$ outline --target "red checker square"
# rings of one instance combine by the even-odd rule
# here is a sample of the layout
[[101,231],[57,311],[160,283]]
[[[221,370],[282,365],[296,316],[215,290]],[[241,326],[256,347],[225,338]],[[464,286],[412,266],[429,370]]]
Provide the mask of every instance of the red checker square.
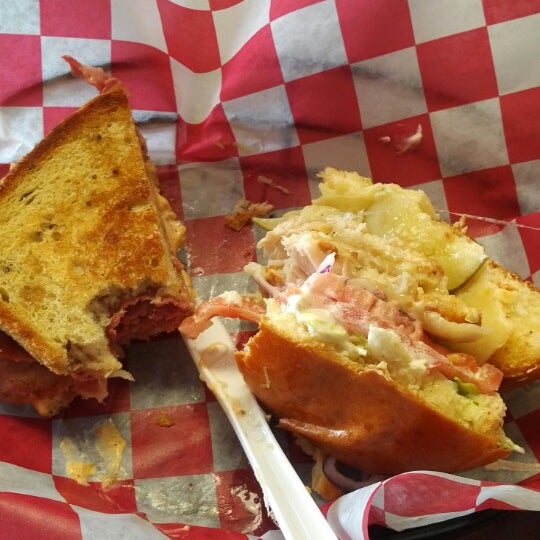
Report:
[[133,109],[159,111],[176,111],[176,102],[169,57],[166,53],[148,45],[123,41],[113,41],[111,45],[111,75],[121,80],[129,90],[130,104]]
[[[216,473],[216,489],[220,524],[223,530],[242,532],[249,530],[251,535],[259,535],[276,527],[268,515],[260,486],[254,476],[252,469],[236,470]],[[258,527],[252,529],[256,523]]]
[[520,482],[518,482],[518,484],[531,489],[535,489],[536,491],[540,491],[540,473],[537,474],[524,480]]
[[157,173],[161,192],[169,202],[173,210],[179,219],[182,219],[183,213],[183,209],[178,170],[178,168],[173,164],[158,166],[157,169]]
[[84,486],[69,478],[57,476],[53,478],[56,489],[65,500],[71,505],[79,506],[93,511],[107,513],[133,513],[137,512],[135,493],[133,481],[129,480],[120,480],[110,487],[103,489],[102,484],[91,482],[88,486]]
[[[441,173],[431,125],[429,115],[420,115],[395,122],[364,130],[364,140],[372,177],[378,181],[396,182],[405,187],[441,178]],[[422,136],[418,146],[407,146],[410,140]],[[421,133],[418,133],[420,125]]]
[[210,10],[215,11],[225,9],[241,3],[244,0],[209,0]]
[[186,67],[197,73],[204,73],[218,68],[221,64],[218,43],[211,11],[192,9],[178,5],[168,0],[158,0],[157,2],[160,13],[165,38],[169,54]]
[[[137,479],[202,474],[210,472],[213,466],[212,446],[207,409],[204,403],[191,404],[166,407],[151,410],[131,411],[132,452],[133,474]],[[169,426],[160,425],[159,418],[161,413],[173,424]]]
[[351,71],[349,66],[344,66],[325,71],[286,83],[286,90],[299,139],[301,143],[305,144],[361,130],[360,113]]
[[244,190],[246,198],[253,202],[260,202],[267,201],[276,208],[288,208],[307,205],[311,200],[308,180],[301,148],[299,146],[240,158],[240,162],[244,179]]
[[282,16],[292,12],[320,2],[324,0],[271,0],[270,11],[270,20],[274,20]]
[[0,179],[4,177],[9,171],[10,167],[10,164],[0,164]]
[[80,0],[76,2],[69,0],[40,0],[40,14],[41,34],[48,36],[107,39],[111,38],[111,11],[110,0]]
[[[501,500],[490,498],[488,498],[476,506],[476,511],[480,511],[488,509],[507,510],[522,510],[518,507]],[[486,482],[482,482],[482,486],[488,486],[497,485],[496,483]]]
[[0,512],[2,528],[2,538],[22,540],[30,540],[60,538],[64,540],[82,540],[79,517],[73,509],[66,503],[50,499],[13,493],[0,493]]
[[417,56],[424,88],[425,97],[428,110],[432,111],[444,109],[490,98],[498,95],[498,89],[487,29],[480,28],[430,41],[417,45]]
[[535,213],[520,217],[517,220],[518,225],[522,225],[518,229],[524,247],[526,252],[530,268],[532,275],[540,269],[540,251],[538,247],[540,244],[540,213]]
[[[512,172],[509,165],[495,168],[481,170],[446,178],[443,181],[448,207],[453,221],[458,220],[459,216],[452,216],[452,212],[468,214],[474,216],[493,218],[501,220],[509,220],[519,215],[520,211]],[[467,223],[469,233],[474,237],[491,234],[499,230],[502,226],[481,220],[469,219]]]
[[538,427],[540,424],[540,410],[537,410],[516,419],[516,423],[520,431],[524,437],[528,445],[536,457],[536,459],[540,461],[540,431]]
[[540,12],[540,0],[514,0],[510,1],[506,0],[483,0],[483,5],[484,13],[487,24],[493,24],[530,15],[535,14]]
[[457,480],[451,480],[434,475],[419,473],[412,473],[389,479],[385,484],[384,495],[385,501],[384,505],[387,512],[405,517],[422,515],[464,511],[475,507],[477,498],[480,491],[480,486],[476,484],[470,484]]
[[180,118],[177,125],[176,151],[178,162],[216,161],[238,156],[238,147],[232,130],[221,105],[217,105],[203,122],[196,124],[187,123]]
[[62,417],[67,418],[73,418],[112,414],[129,411],[130,407],[130,382],[119,378],[112,378],[108,380],[108,395],[101,403],[94,399],[85,399],[78,397],[62,412]]
[[414,45],[414,34],[407,0],[385,0],[354,2],[347,0],[336,0],[336,5],[346,51],[350,62],[355,62],[407,48]]
[[186,243],[190,258],[190,267],[198,269],[198,275],[208,275],[222,273],[240,272],[247,263],[255,260],[255,248],[254,239],[250,227],[245,227],[239,231],[234,230],[226,226],[223,216],[185,220],[186,229]]
[[0,56],[2,60],[2,81],[0,85],[0,106],[41,106],[43,99],[42,87],[41,52],[40,36],[11,34],[0,34]]
[[[164,534],[169,538],[173,540],[246,540],[246,534],[220,529],[215,529],[203,526],[190,525],[180,526],[174,523],[153,523],[153,526]],[[275,529],[275,525],[272,527]]]
[[[222,67],[222,78],[221,99],[224,101],[283,84],[283,78],[270,27],[266,25],[250,39],[245,44],[233,58]],[[246,73],[255,73],[257,76],[246,77]]]
[[509,157],[511,163],[540,159],[540,133],[538,127],[538,120],[540,116],[540,87],[505,95],[500,97],[501,113]]
[[386,525],[385,518],[385,512],[384,510],[373,505],[372,504],[369,508],[368,522],[370,525],[377,524],[384,526]]
[[75,107],[43,107],[43,121],[44,133],[47,134],[62,121],[78,109]]
[[52,461],[52,438],[51,421],[47,419],[35,418],[24,418],[4,415],[0,415],[0,440],[8,443],[0,445],[0,460],[29,469],[47,473],[51,473]]

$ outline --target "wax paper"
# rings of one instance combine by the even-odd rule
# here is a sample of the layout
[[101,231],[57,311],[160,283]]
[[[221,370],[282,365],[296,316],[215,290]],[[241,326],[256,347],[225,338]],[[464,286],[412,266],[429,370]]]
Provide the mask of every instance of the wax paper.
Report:
[[[307,204],[318,194],[316,172],[327,166],[355,170],[374,179],[425,189],[444,219],[454,220],[466,214],[471,234],[486,246],[491,256],[526,279],[540,283],[538,179],[540,175],[540,82],[538,38],[540,7],[537,1],[447,0],[242,0],[0,0],[0,174],[34,146],[56,123],[95,94],[94,89],[73,78],[61,56],[68,53],[87,65],[101,66],[128,86],[134,115],[158,170],[162,189],[187,227],[187,244],[181,255],[201,299],[229,289],[254,290],[242,266],[260,256],[255,245],[262,232],[249,225],[236,232],[223,223],[240,199],[273,204],[275,214]],[[263,493],[217,401],[201,381],[180,336],[133,346],[127,351],[127,365],[136,382],[116,381],[105,404],[78,401],[57,419],[44,419],[28,408],[0,404],[0,519],[3,539],[40,538],[278,538],[282,536],[265,506]],[[453,476],[420,471],[386,479],[320,507],[340,538],[365,539],[370,522],[400,530],[489,508],[539,510],[539,385],[533,385],[505,395],[508,406],[506,432],[526,453],[510,458],[524,465],[521,470],[476,470]],[[110,465],[95,450],[101,428],[111,423],[127,443],[111,483]],[[66,470],[65,440],[74,455],[97,464],[86,486],[74,481]],[[275,433],[301,478],[308,484],[311,461],[286,433]],[[226,328],[239,344],[254,330],[249,324],[225,321]]]

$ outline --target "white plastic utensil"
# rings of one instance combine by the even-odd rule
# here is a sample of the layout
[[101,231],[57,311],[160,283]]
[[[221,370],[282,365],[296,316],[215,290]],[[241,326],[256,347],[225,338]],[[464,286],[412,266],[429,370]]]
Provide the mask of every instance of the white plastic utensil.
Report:
[[233,427],[260,484],[266,501],[272,512],[285,538],[292,540],[338,540],[318,507],[282,450],[275,438],[258,403],[246,384],[237,368],[234,356],[234,346],[228,333],[219,321],[214,321],[211,327],[194,340],[186,339],[186,344],[198,368],[201,378],[217,398]]

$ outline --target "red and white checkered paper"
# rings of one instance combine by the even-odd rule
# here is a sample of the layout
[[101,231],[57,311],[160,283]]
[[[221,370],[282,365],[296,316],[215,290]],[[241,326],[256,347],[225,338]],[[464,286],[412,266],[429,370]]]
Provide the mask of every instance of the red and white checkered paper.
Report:
[[[0,0],[0,164],[0,175],[66,115],[94,95],[93,89],[70,76],[61,56],[68,53],[86,64],[103,66],[130,89],[133,112],[159,170],[163,190],[188,228],[185,261],[201,298],[232,288],[250,289],[241,267],[258,256],[256,242],[260,232],[248,227],[237,233],[226,228],[223,220],[241,196],[255,202],[267,200],[279,211],[308,204],[317,191],[316,172],[327,166],[356,170],[375,179],[424,189],[444,216],[452,220],[463,214],[487,218],[470,220],[470,230],[497,260],[524,277],[540,283],[540,197],[540,139],[539,0],[469,0],[81,0]],[[0,405],[0,519],[3,539],[183,538],[280,538],[264,507],[261,490],[217,401],[200,381],[180,338],[130,347],[127,363],[137,382],[115,381],[105,405],[79,401],[57,419],[40,419],[29,408]],[[482,469],[456,476],[419,472],[400,475],[346,496],[322,509],[341,538],[366,538],[368,523],[383,523],[398,530],[489,508],[540,510],[540,479],[533,469],[520,472]],[[61,439],[81,440],[110,417],[128,443],[118,484],[106,490],[96,476],[84,487],[67,477]],[[540,386],[534,385],[505,396],[509,407],[506,431],[526,452],[511,459],[536,465],[540,459]],[[302,478],[308,480],[310,461],[284,432],[277,435]],[[421,125],[423,140],[413,152],[399,153],[401,139],[416,132]],[[227,321],[228,328],[240,344],[253,328]],[[261,175],[290,190],[287,194],[257,180]],[[162,413],[174,422],[169,428],[158,425]]]

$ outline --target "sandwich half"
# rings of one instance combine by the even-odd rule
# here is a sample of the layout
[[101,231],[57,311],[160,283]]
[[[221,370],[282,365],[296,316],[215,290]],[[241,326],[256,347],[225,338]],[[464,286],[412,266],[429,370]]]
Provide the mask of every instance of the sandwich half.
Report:
[[250,263],[245,269],[259,285],[261,295],[248,297],[228,292],[197,307],[195,314],[184,321],[180,330],[192,338],[206,327],[211,316],[239,317],[256,322],[259,329],[236,355],[238,366],[251,390],[279,420],[278,425],[311,442],[320,453],[370,474],[390,475],[418,468],[458,473],[507,457],[512,450],[520,450],[504,433],[505,404],[498,391],[505,374],[491,363],[478,361],[472,352],[461,348],[481,341],[483,348],[502,346],[490,327],[482,326],[482,309],[490,310],[453,293],[470,281],[489,260],[483,248],[467,236],[463,223],[453,226],[440,220],[425,194],[390,184],[379,184],[353,173],[329,169],[322,173],[321,195],[313,204],[280,217],[254,220],[268,231],[259,243],[266,264]]
[[9,172],[0,182],[0,400],[16,404],[29,403],[43,416],[55,415],[76,397],[103,399],[107,394],[107,380],[113,377],[132,378],[122,367],[122,347],[133,340],[146,339],[158,334],[176,331],[180,322],[193,311],[193,295],[187,274],[176,255],[184,239],[184,228],[159,190],[155,168],[147,156],[144,143],[133,121],[127,94],[121,86],[113,84],[58,125],[31,151],[11,167]]

